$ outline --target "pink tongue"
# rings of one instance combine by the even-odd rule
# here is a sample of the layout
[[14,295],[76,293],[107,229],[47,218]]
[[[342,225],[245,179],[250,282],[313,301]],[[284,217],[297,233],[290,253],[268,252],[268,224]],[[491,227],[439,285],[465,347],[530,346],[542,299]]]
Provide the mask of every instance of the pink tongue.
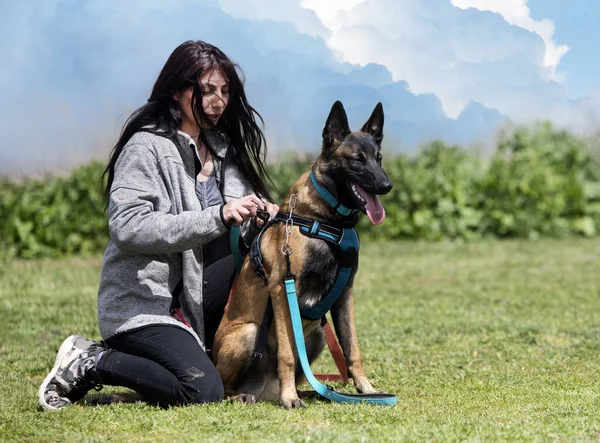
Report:
[[378,196],[373,194],[368,193],[358,186],[356,186],[357,189],[362,198],[366,201],[366,212],[372,224],[377,225],[381,224],[385,218],[385,211],[379,200]]

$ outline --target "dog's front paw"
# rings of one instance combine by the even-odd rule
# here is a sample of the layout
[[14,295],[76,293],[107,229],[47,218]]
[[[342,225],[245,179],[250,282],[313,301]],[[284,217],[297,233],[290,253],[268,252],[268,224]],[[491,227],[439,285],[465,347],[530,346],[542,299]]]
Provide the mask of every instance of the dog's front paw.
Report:
[[280,398],[280,405],[289,410],[290,409],[295,409],[306,408],[305,403],[297,396],[290,398]]
[[365,380],[361,383],[356,383],[355,386],[358,393],[363,394],[369,394],[376,393],[375,389],[372,386],[369,382]]

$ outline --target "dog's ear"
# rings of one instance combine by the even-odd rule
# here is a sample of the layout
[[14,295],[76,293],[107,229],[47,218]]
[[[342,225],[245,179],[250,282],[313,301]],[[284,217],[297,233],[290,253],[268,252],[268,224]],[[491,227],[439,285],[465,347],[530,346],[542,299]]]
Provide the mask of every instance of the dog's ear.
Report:
[[322,133],[323,141],[323,149],[325,150],[331,148],[334,144],[338,144],[351,132],[349,126],[347,116],[341,101],[336,101],[333,105]]
[[361,132],[369,133],[373,136],[377,144],[381,145],[383,137],[383,133],[384,117],[383,107],[380,101],[376,106],[371,115],[367,121],[361,129]]

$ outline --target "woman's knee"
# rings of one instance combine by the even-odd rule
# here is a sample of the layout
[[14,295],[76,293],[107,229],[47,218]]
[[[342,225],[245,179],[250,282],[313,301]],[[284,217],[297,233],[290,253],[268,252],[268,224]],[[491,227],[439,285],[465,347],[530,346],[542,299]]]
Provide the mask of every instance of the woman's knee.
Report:
[[219,402],[224,399],[224,389],[223,384],[216,370],[209,371],[190,371],[196,373],[182,381],[183,396],[185,397],[186,403],[208,403]]

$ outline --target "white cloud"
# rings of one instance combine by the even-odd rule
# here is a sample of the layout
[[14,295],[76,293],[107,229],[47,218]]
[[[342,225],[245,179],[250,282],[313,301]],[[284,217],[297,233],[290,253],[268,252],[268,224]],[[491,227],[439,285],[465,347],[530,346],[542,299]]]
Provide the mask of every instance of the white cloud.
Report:
[[[415,0],[357,0],[348,6],[305,0],[301,4],[315,9],[319,17],[329,17],[332,32],[328,44],[342,60],[362,65],[372,62],[383,64],[392,72],[394,80],[406,80],[412,91],[418,93],[433,93],[440,99],[447,114],[456,118],[469,101],[478,101],[518,120],[541,117],[547,113],[548,107],[558,106],[560,101],[567,99],[564,87],[556,82],[555,71],[561,57],[569,48],[553,43],[554,25],[550,20],[536,21],[531,18],[525,0],[430,0],[426,2]],[[331,26],[332,16],[337,21]],[[478,8],[463,9],[471,6]]]
[[546,19],[539,21],[534,20],[530,15],[530,11],[527,5],[528,0],[451,0],[453,5],[462,9],[473,8],[483,11],[492,11],[500,14],[508,23],[536,33],[543,39],[546,48],[543,62],[544,66],[556,68],[558,65],[562,56],[566,54],[570,48],[566,45],[557,45],[554,41],[554,34],[555,30],[553,21]]
[[297,0],[218,0],[219,5],[224,12],[233,17],[259,21],[270,20],[292,22],[300,32],[314,36],[327,37],[329,33],[328,29],[321,21],[311,9],[307,9],[302,7]]
[[299,0],[302,7],[314,10],[317,15],[324,25],[331,29],[335,29],[344,19],[344,16],[347,12],[366,0]]

